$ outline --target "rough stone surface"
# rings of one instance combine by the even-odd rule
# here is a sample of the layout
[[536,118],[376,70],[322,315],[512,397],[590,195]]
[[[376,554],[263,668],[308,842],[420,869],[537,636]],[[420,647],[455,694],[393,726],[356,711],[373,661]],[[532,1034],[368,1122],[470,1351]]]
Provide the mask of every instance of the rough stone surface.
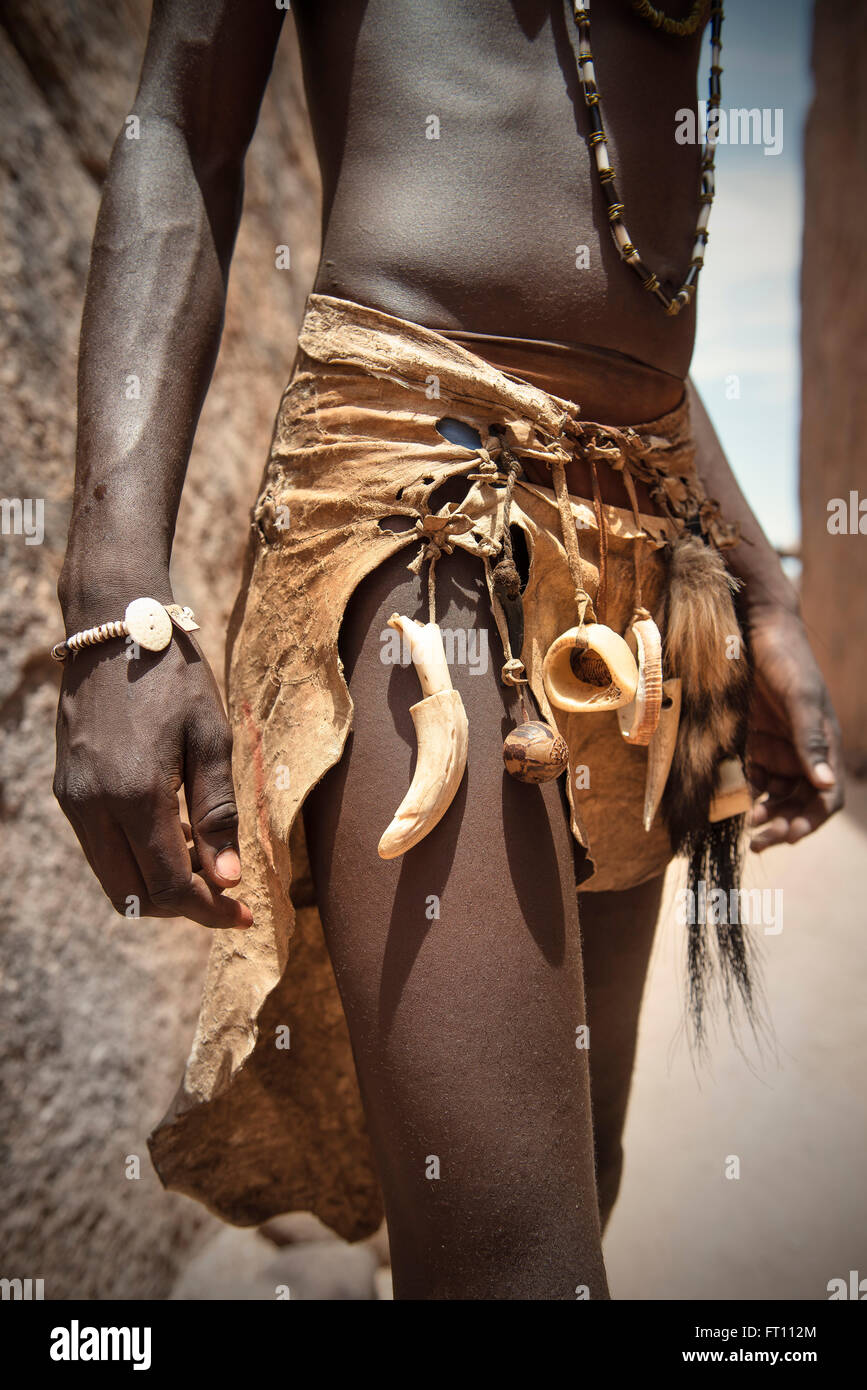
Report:
[[[198,1205],[162,1190],[148,1160],[145,1138],[175,1092],[193,1032],[210,935],[185,922],[123,922],[109,907],[51,793],[57,670],[46,654],[62,625],[54,588],[63,553],[72,484],[77,333],[100,182],[123,117],[131,110],[150,6],[143,0],[55,5],[48,0],[8,0],[0,21],[0,171],[4,227],[0,321],[4,498],[45,499],[45,543],[26,546],[23,535],[0,536],[0,719],[4,876],[1,993],[4,1084],[0,1096],[0,1275],[44,1278],[46,1298],[165,1297],[191,1249],[220,1225]],[[249,517],[266,454],[277,404],[291,366],[297,321],[315,268],[319,219],[318,185],[290,19],[247,165],[245,213],[233,266],[223,348],[198,435],[179,523],[174,572],[175,594],[202,615],[201,640],[218,675]],[[292,271],[277,271],[273,250],[281,243],[292,247]],[[125,1176],[130,1154],[140,1158],[140,1179]]]
[[[856,501],[867,501],[864,455],[867,436],[867,398],[862,387],[867,326],[867,246],[858,212],[867,202],[867,167],[863,154],[867,114],[867,8],[863,5],[841,5],[832,0],[817,0],[813,41],[815,94],[807,125],[804,246],[802,281],[802,423],[801,427],[802,597],[804,615],[842,727],[848,765],[857,775],[867,775],[867,721],[864,716],[867,681],[864,634],[867,623],[867,534],[855,534],[828,534],[828,501],[843,498],[849,507],[851,489],[859,492]],[[861,524],[867,532],[867,506]]]

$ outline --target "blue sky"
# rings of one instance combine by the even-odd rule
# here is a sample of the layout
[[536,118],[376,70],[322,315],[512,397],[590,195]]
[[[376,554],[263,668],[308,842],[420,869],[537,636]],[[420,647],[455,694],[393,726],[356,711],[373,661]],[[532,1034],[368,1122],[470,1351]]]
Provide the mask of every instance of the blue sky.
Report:
[[[780,155],[766,157],[761,146],[717,145],[717,191],[711,215],[709,249],[698,292],[698,333],[692,372],[741,486],[774,545],[797,543],[800,531],[798,499],[799,359],[799,291],[803,190],[803,132],[811,94],[809,59],[812,0],[726,0],[723,33],[722,107],[782,108],[784,143]],[[710,45],[705,43],[698,95],[705,98]],[[739,377],[740,398],[727,399],[727,378]]]

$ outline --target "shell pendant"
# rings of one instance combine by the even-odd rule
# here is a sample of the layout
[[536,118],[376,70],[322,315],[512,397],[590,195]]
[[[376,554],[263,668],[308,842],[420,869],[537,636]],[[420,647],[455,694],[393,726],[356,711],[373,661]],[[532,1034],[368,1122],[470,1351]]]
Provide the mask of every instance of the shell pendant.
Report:
[[547,696],[553,706],[567,713],[595,712],[609,709],[614,710],[633,701],[638,687],[639,673],[635,658],[626,641],[612,629],[602,624],[593,623],[567,630],[550,645],[543,664],[543,680]]

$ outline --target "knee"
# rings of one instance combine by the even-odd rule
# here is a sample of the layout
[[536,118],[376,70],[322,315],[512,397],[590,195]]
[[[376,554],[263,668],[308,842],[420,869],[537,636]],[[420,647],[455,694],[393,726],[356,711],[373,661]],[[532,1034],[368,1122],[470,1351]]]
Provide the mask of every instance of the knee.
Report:
[[538,1169],[529,1180],[504,1185],[496,1175],[484,1181],[468,1172],[439,1190],[413,1196],[389,1189],[387,1202],[396,1296],[401,1299],[486,1299],[573,1300],[579,1285],[586,1285],[594,1301],[608,1296],[596,1211],[575,1202],[575,1176],[561,1183],[562,1174],[548,1175]]
[[595,1214],[585,1210],[578,1215],[532,1211],[529,1201],[521,1212],[504,1212],[488,1201],[464,1210],[459,1221],[447,1218],[412,1224],[407,1230],[390,1228],[396,1298],[402,1299],[445,1300],[467,1299],[573,1301],[579,1286],[587,1286],[591,1300],[608,1299],[608,1289]]

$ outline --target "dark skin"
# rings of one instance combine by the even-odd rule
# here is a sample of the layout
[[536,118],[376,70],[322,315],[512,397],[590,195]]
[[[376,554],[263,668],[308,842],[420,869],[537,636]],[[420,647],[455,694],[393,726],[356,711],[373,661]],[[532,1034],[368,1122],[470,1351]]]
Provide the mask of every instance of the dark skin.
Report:
[[[740,580],[757,681],[749,742],[750,778],[769,798],[755,808],[753,849],[802,838],[843,804],[838,725],[798,614],[797,599],[740,491],[687,375],[694,339],[694,310],[670,320],[619,260],[601,214],[575,68],[576,30],[563,0],[411,5],[404,0],[297,0],[294,8],[323,180],[323,252],[315,288],[435,327],[584,344],[591,349],[581,405],[585,417],[624,424],[658,416],[691,392],[700,476],[749,540],[725,557]],[[409,1044],[391,1052],[387,1086],[380,1063],[394,1038],[369,1027],[369,1000],[381,998],[397,889],[393,873],[366,907],[353,902],[345,857],[333,852],[371,820],[369,798],[350,790],[364,770],[368,735],[396,739],[388,710],[379,706],[330,777],[349,779],[338,818],[331,782],[304,807],[324,925],[347,1011],[391,1227],[398,1297],[572,1297],[579,1283],[606,1297],[599,1233],[614,1200],[641,992],[659,901],[659,881],[623,893],[581,894],[582,954],[562,805],[549,798],[515,819],[474,798],[461,810],[461,845],[487,836],[493,866],[524,837],[550,849],[556,869],[535,906],[518,892],[497,918],[509,948],[480,950],[458,862],[450,890],[459,959],[473,956],[486,1037],[513,1028],[509,1066],[486,1073],[481,1061],[438,1089],[456,1047],[472,1047],[473,1030],[441,1028],[419,1091]],[[82,327],[75,505],[59,591],[67,634],[117,616],[142,593],[170,603],[169,560],[185,468],[219,346],[229,266],[241,211],[244,163],[284,16],[270,0],[156,0],[135,110],[143,125],[140,141],[117,140],[97,224]],[[208,927],[247,927],[250,910],[224,893],[240,879],[229,728],[216,683],[193,637],[177,636],[164,652],[125,662],[114,643],[83,653],[63,671],[55,791],[103,888],[121,912],[134,894],[144,915],[188,917]],[[632,238],[661,279],[679,283],[689,261],[697,209],[699,150],[674,142],[674,110],[694,103],[701,39],[669,40],[638,20],[625,0],[593,7],[593,46],[610,144]],[[539,1126],[510,1155],[541,1203],[528,1227],[519,1201],[489,1201],[468,1176],[507,1165],[501,1105],[513,1094],[538,1094],[561,1119],[556,1135]],[[467,982],[451,954],[422,956],[388,1025],[405,1039],[427,1035],[432,999],[460,999]],[[359,691],[373,678],[369,639],[406,571],[374,575],[343,625]],[[460,1172],[447,1200],[420,1212],[416,1168],[401,1166],[407,1132],[435,1152],[446,1114]],[[538,1048],[539,1006],[568,1031],[583,992],[593,1040],[591,1055]],[[422,876],[441,877],[449,817],[412,854]],[[455,611],[474,624],[488,619],[454,556]],[[503,718],[502,691],[476,686],[478,732]],[[384,825],[406,786],[401,766],[380,789]],[[562,918],[568,949],[561,957],[541,946]],[[576,464],[568,477],[573,493],[588,495],[587,477]],[[126,399],[127,374],[141,378],[140,399]],[[617,355],[638,365],[625,389]],[[181,786],[191,814],[187,834],[177,805]],[[440,119],[439,141],[424,138],[431,115]],[[589,247],[589,268],[574,267],[579,245]],[[686,15],[689,0],[669,0],[669,13]]]

